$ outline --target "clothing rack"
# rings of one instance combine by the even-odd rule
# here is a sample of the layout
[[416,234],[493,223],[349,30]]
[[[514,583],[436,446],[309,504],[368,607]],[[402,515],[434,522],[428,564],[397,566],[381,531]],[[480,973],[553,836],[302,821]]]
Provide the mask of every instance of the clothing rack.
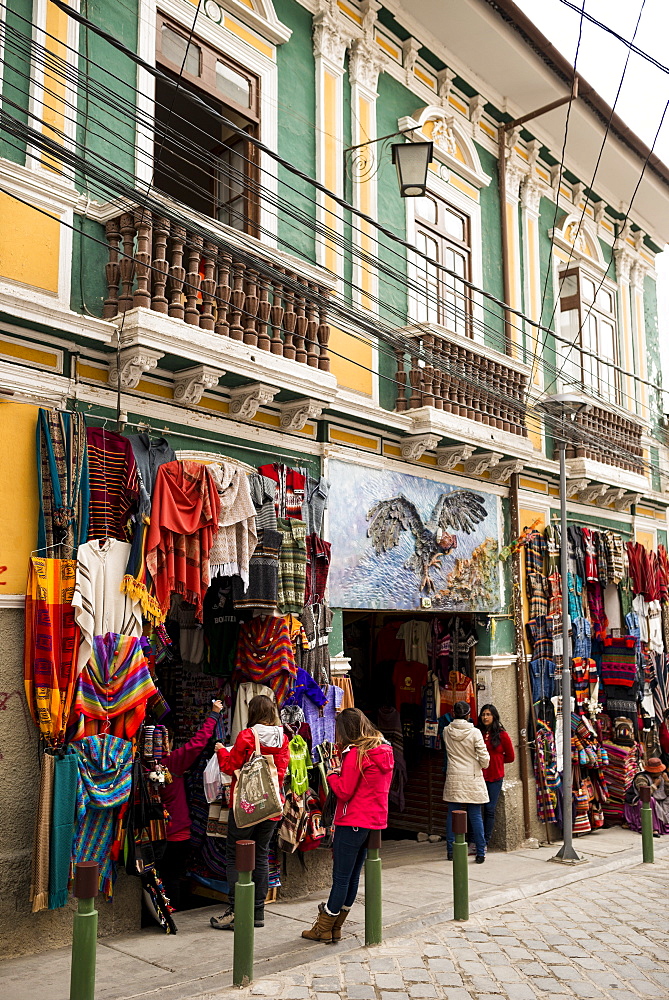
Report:
[[[587,527],[597,531],[602,530],[599,526],[585,521],[581,518],[567,518],[567,522],[582,527]],[[632,536],[634,532],[617,526],[614,528],[605,528],[604,530],[610,530],[614,531],[618,534]],[[553,514],[551,517],[551,522],[558,524],[560,523],[560,518],[558,514]]]

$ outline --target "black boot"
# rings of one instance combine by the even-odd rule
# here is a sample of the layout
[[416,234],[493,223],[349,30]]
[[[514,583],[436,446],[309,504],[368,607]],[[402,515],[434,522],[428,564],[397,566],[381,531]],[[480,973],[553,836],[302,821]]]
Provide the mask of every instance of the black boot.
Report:
[[264,906],[254,908],[254,927],[259,928],[264,927]]

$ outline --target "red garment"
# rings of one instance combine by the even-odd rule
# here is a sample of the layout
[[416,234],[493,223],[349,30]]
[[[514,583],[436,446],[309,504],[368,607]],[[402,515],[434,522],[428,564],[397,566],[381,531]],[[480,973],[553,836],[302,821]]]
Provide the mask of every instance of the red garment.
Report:
[[220,500],[215,481],[206,465],[200,463],[175,461],[162,465],[158,470],[152,498],[151,517],[146,546],[146,565],[152,577],[157,599],[163,611],[167,612],[173,592],[179,593],[185,601],[195,606],[195,619],[201,623],[203,600],[209,585],[209,554],[218,525]]
[[669,728],[666,722],[663,722],[659,729],[659,737],[661,749],[663,753],[669,755]]
[[288,618],[284,617],[259,616],[241,625],[238,639],[235,666],[236,679],[249,680],[269,686],[273,690],[279,709],[287,696],[297,674],[295,659]]
[[281,464],[270,464],[261,466],[258,470],[261,475],[272,480],[276,483],[275,500],[275,505],[277,517],[284,518],[294,518],[302,521],[302,508],[305,495],[306,477],[297,471]]
[[331,559],[331,543],[323,540],[319,535],[312,533],[306,537],[306,553],[307,559],[305,597],[305,606],[314,603],[319,603],[324,600]]
[[477,724],[477,713],[476,694],[472,680],[465,674],[458,671],[450,671],[445,687],[441,689],[441,714],[447,713],[453,715],[454,704],[459,701],[466,701],[470,708],[470,718],[473,723]]
[[88,540],[111,537],[127,542],[132,537],[125,529],[139,499],[139,485],[135,458],[130,441],[122,435],[96,427],[87,427],[87,440],[90,489],[90,504]]
[[427,682],[428,668],[426,664],[415,661],[403,661],[397,663],[393,671],[392,679],[395,691],[395,702],[397,710],[404,704],[415,704],[422,705],[422,690]]
[[496,747],[492,745],[490,735],[487,733],[483,732],[485,745],[490,755],[490,765],[482,771],[485,782],[491,782],[496,781],[504,777],[505,771],[504,764],[515,761],[515,754],[512,742],[508,733],[504,730],[500,732],[500,744]]
[[350,747],[342,753],[342,763],[339,772],[328,775],[328,782],[337,797],[337,805],[334,821],[335,825],[358,827],[365,829],[385,829],[387,825],[388,811],[388,797],[394,769],[394,755],[391,745],[385,742],[379,746],[368,751],[362,758],[362,769],[359,765],[357,748]]
[[[236,770],[240,770],[255,750],[255,736],[252,728],[248,728],[240,731],[233,747],[230,751],[225,748],[216,750],[220,768],[223,773],[234,776]],[[260,742],[260,749],[263,756],[272,757],[277,771],[278,781],[282,799],[284,802],[283,787],[285,775],[290,761],[289,740],[284,733],[282,747],[268,747]],[[230,802],[234,801],[234,791],[237,777],[233,777],[230,789]]]
[[403,623],[402,619],[383,625],[378,634],[376,641],[376,662],[379,663],[388,661],[395,662],[399,660],[403,660],[405,656],[405,645],[403,639],[398,639],[397,633],[399,626]]
[[173,750],[161,760],[172,776],[172,782],[162,787],[160,792],[162,801],[170,816],[167,826],[167,841],[184,841],[189,839],[191,820],[188,807],[185,784],[185,773],[199,757],[214,732],[218,714],[211,713],[200,729],[187,744],[180,748]]

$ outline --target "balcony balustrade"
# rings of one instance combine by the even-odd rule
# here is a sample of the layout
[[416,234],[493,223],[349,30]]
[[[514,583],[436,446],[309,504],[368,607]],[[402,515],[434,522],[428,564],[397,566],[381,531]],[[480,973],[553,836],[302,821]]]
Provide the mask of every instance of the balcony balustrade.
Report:
[[[643,475],[644,471],[642,439],[642,428],[640,424],[624,416],[593,405],[591,408],[577,415],[574,422],[574,429],[575,442],[567,445],[566,454],[567,459],[581,458],[595,461]],[[578,428],[583,432],[583,438],[578,441]],[[601,445],[591,438],[604,439]]]
[[426,406],[527,438],[525,416],[525,398],[528,380],[527,374],[489,356],[490,352],[479,351],[475,342],[463,343],[453,338],[435,333],[421,335],[425,357],[424,361],[400,349],[396,351],[398,389],[396,410],[401,412]]
[[257,270],[249,264],[249,253],[239,257],[233,249],[228,252],[185,227],[142,210],[122,214],[105,224],[110,257],[106,267],[108,296],[104,304],[103,318],[112,318],[132,308],[146,308],[215,334],[326,372],[331,371],[328,351],[329,331],[326,302],[329,289],[273,262],[268,266],[277,277],[269,277],[260,270],[265,263],[258,257]]

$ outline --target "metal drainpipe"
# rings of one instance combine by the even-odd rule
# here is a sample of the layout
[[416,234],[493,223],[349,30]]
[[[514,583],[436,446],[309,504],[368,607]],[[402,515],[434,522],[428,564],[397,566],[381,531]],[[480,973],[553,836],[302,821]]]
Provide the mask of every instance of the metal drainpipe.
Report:
[[[523,819],[525,839],[529,839],[531,835],[530,798],[527,727],[528,712],[527,691],[527,676],[525,652],[523,620],[521,564],[521,554],[520,549],[512,554],[512,592],[516,666],[517,713],[519,737],[519,764],[522,787],[523,807]],[[512,538],[518,538],[521,533],[519,506],[519,474],[515,473],[511,478],[509,495],[511,531]]]

